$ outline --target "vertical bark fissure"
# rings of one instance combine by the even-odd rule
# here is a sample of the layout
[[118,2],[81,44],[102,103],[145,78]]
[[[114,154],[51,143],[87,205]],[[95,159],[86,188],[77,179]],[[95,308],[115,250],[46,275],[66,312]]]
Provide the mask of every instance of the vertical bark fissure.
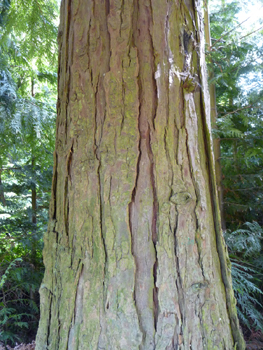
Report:
[[[58,155],[55,149],[53,157],[54,158],[53,173],[52,181],[51,194],[50,207],[50,211],[49,215],[51,219],[56,220],[56,201],[57,179],[57,169]],[[61,55],[63,42],[62,37],[63,33],[61,27],[61,23],[59,27],[57,40],[58,42],[58,66],[57,77],[57,81],[58,91],[59,89],[59,81],[61,74],[62,67],[61,66]],[[57,113],[57,117],[60,113],[61,109],[60,96],[58,96],[56,107]],[[56,133],[56,139],[57,141],[58,133],[58,128],[57,126]],[[60,11],[62,12],[63,7],[61,2],[61,6]]]
[[[154,180],[153,162],[153,158],[150,141],[150,134],[157,108],[156,99],[156,91],[157,89],[154,78],[154,63],[152,38],[150,32],[150,25],[152,25],[152,14],[149,5],[137,3],[135,8],[133,41],[138,51],[139,74],[138,78],[139,96],[139,115],[138,119],[139,141],[139,152],[135,185],[130,206],[130,225],[132,237],[132,250],[136,265],[134,297],[138,316],[140,329],[143,335],[142,342],[140,346],[141,350],[147,349],[148,350],[155,348],[154,334],[156,330],[158,310],[158,296],[156,283],[157,261],[156,241],[157,241],[156,223],[157,217],[157,199]],[[147,217],[151,218],[151,224],[144,218],[142,212],[146,209],[141,206],[145,205],[149,210]],[[140,241],[146,244],[144,254],[142,251],[140,245]],[[145,63],[145,55],[149,60],[149,65]],[[147,234],[151,237],[151,243],[147,241]],[[149,300],[149,293],[152,293],[152,301]],[[147,96],[149,95],[150,105],[148,105]],[[146,192],[152,200],[150,204],[151,199],[146,198]],[[144,227],[137,227],[141,223]],[[138,219],[139,223],[135,223]]]
[[66,158],[66,171],[65,178],[64,201],[64,212],[65,232],[68,238],[69,235],[69,198],[68,196],[69,192],[69,188],[68,188],[71,182],[71,169],[73,154],[73,148],[74,140],[72,140],[72,142],[71,146],[68,151]]
[[158,203],[156,187],[155,181],[154,168],[155,164],[154,163],[153,153],[151,147],[151,135],[149,132],[148,145],[148,152],[151,163],[150,168],[150,172],[151,182],[153,193],[153,205],[152,228],[152,239],[154,247],[155,255],[155,261],[153,267],[153,275],[154,283],[153,292],[154,318],[155,332],[157,329],[158,312],[159,306],[158,297],[157,276],[158,262],[158,258],[156,245],[158,240],[157,224],[158,216]]
[[[106,31],[107,43],[108,45],[105,50],[106,52],[104,53],[107,61],[104,68],[103,77],[99,74],[97,80],[97,82],[94,93],[95,93],[95,122],[94,141],[95,155],[98,160],[99,156],[99,149],[101,142],[103,134],[104,122],[106,117],[107,111],[107,105],[105,99],[104,100],[104,111],[103,120],[101,120],[100,134],[97,141],[96,135],[99,129],[98,122],[98,107],[97,109],[99,103],[98,98],[98,93],[100,85],[103,90],[104,96],[106,95],[105,87],[103,83],[104,77],[106,73],[110,71],[111,49],[110,51],[111,43],[111,37],[108,26],[108,20],[107,18],[110,12],[110,0],[105,0],[105,15],[106,19],[105,23]],[[93,2],[93,8],[95,5],[95,0]],[[92,73],[92,67],[90,67],[91,75]],[[93,10],[93,15],[94,13],[94,8]],[[89,34],[88,37],[89,39]]]
[[48,321],[47,325],[45,341],[45,345],[49,346],[49,342],[51,326],[52,314],[52,305],[54,301],[55,297],[55,295],[51,292],[54,290],[53,287],[53,283],[54,279],[52,277],[50,289],[45,286],[41,285],[40,290],[42,289],[44,289],[47,295],[48,292]]
[[[157,114],[158,104],[158,92],[157,83],[155,77],[156,66],[155,63],[155,55],[154,44],[150,24],[149,26],[149,32],[150,44],[152,63],[152,74],[153,96],[153,107],[151,124],[150,126],[148,121],[148,127],[150,130],[149,134],[148,149],[149,158],[151,163],[150,168],[150,172],[151,182],[153,194],[153,206],[152,229],[152,239],[154,247],[155,255],[155,260],[153,268],[153,272],[154,286],[153,290],[154,312],[154,321],[155,331],[157,331],[157,324],[159,307],[158,296],[157,278],[158,260],[157,250],[156,246],[158,239],[157,225],[158,213],[158,202],[156,185],[155,180],[155,166],[153,154],[151,145],[152,139],[151,140],[152,133],[155,129],[155,119]],[[150,18],[151,24],[153,27],[153,13],[152,0],[150,0]]]
[[[169,92],[169,78],[171,74],[172,64],[172,54],[171,50],[169,46],[169,40],[168,35],[170,30],[169,27],[169,22],[172,3],[167,0],[167,13],[165,19],[165,31],[164,36],[165,38],[166,48],[165,52],[168,65],[168,77],[166,80],[165,90]],[[169,185],[173,184],[174,182],[174,174],[171,157],[169,150],[168,143],[168,131],[169,115],[170,99],[170,95],[168,92],[167,97],[166,122],[166,126],[164,130],[164,144],[166,157],[168,162],[169,172],[171,175],[171,177]],[[173,232],[173,230],[170,231]],[[178,149],[178,144],[177,147]]]
[[178,244],[177,237],[177,231],[179,215],[178,210],[177,212],[176,219],[174,229],[174,245],[175,261],[177,276],[176,280],[176,284],[178,296],[178,303],[180,312],[181,320],[180,330],[180,334],[182,337],[182,348],[184,344],[183,331],[184,318],[185,310],[185,302],[184,298],[183,287],[182,278],[180,272],[179,255],[177,251]]
[[[123,74],[122,77],[122,97],[123,105],[121,107],[121,112],[122,118],[120,128],[120,135],[123,129],[125,117],[125,103],[124,105],[125,98],[125,88]],[[124,69],[123,65],[123,61],[122,64],[122,69]]]
[[[67,345],[67,350],[71,350],[74,345],[74,349],[78,349],[79,338],[77,333],[76,335],[77,330],[77,326],[82,322],[83,318],[82,312],[83,306],[83,294],[84,290],[83,283],[83,271],[84,267],[83,263],[81,259],[79,259],[77,268],[76,269],[76,278],[75,276],[76,289],[74,297],[75,297],[74,303],[74,307],[72,311],[71,322],[70,326],[68,330]],[[60,326],[59,324],[59,328],[60,330]]]
[[[176,218],[173,230],[174,240],[174,248],[176,271],[177,275],[175,283],[176,283],[176,287],[178,295],[178,302],[180,314],[180,334],[177,335],[177,337],[181,336],[181,345],[183,349],[186,344],[187,346],[187,340],[183,338],[184,332],[183,328],[185,320],[185,300],[183,284],[183,280],[181,274],[180,264],[179,259],[180,254],[178,250],[179,250],[179,244],[177,236],[178,232],[178,225],[180,213],[177,207],[176,210]],[[183,129],[185,129],[185,121],[184,116],[185,104],[183,90],[180,85],[179,89],[181,105],[180,127],[175,125],[176,128],[179,128],[178,132]],[[168,44],[167,43],[168,47],[169,76],[173,74],[172,70],[174,62],[173,54]],[[179,138],[178,136],[177,153],[177,163],[179,164],[178,160],[179,158]],[[179,165],[181,175],[181,179],[183,179],[183,166]],[[176,183],[176,178],[173,173],[173,184]],[[169,18],[168,16],[167,29],[169,32]]]
[[[69,236],[69,224],[68,220],[69,216],[69,200],[68,196],[69,192],[68,185],[69,187],[69,177],[70,165],[72,158],[72,152],[73,142],[68,150],[67,145],[67,136],[70,123],[69,119],[70,119],[69,107],[70,95],[70,85],[71,87],[70,80],[70,72],[72,61],[72,49],[73,45],[74,33],[70,33],[72,26],[71,22],[72,18],[71,7],[71,0],[68,0],[67,5],[66,31],[65,38],[65,63],[66,61],[65,79],[66,81],[64,86],[65,90],[65,96],[64,94],[65,102],[65,137],[64,141],[66,146],[66,164],[64,186],[64,196],[63,203],[64,209],[63,207],[64,222],[65,232],[67,239],[67,243]],[[72,46],[70,51],[70,42]],[[70,37],[72,40],[71,42]]]
[[[172,11],[173,4],[168,0],[167,3],[167,11],[165,19],[165,37],[166,47],[165,51],[168,67],[168,71],[165,88],[168,92],[167,97],[167,125],[164,130],[164,142],[165,152],[171,176],[169,184],[172,189],[173,185],[177,185],[177,177],[174,168],[173,162],[175,162],[176,166],[178,165],[182,174],[182,166],[180,166],[178,162],[179,141],[179,137],[177,137],[176,152],[177,155],[175,161],[170,153],[168,128],[170,123],[169,119],[176,117],[170,112],[171,104],[175,102],[171,98],[172,87],[174,82],[174,75],[177,74],[176,70],[178,69],[176,60],[170,46],[170,18]],[[174,245],[173,249],[174,253],[174,263],[176,270],[175,287],[176,285],[177,298],[179,313],[174,313],[175,321],[175,325],[176,325],[172,339],[170,339],[170,346],[165,349],[171,350],[181,348],[183,349],[187,343],[184,338],[183,326],[185,322],[185,300],[179,258],[180,254],[179,252],[180,246],[177,235],[178,233],[179,212],[176,204],[172,215],[175,215],[174,222],[172,218],[169,218],[169,227],[170,231],[173,235]],[[182,88],[179,87],[180,98],[179,100],[181,104],[178,108],[178,112],[180,116],[179,126],[175,118],[173,124],[175,131],[179,136],[179,129],[183,129],[183,123],[184,99],[182,99]],[[174,195],[172,190],[170,196]],[[176,34],[180,36],[180,33]]]
[[[65,120],[65,142],[67,141],[68,121],[69,116],[68,109],[70,90],[70,67],[69,56],[70,58],[69,49],[70,38],[71,18],[71,0],[68,0],[67,5],[67,9],[66,28],[65,49],[65,57],[64,62],[66,62],[65,69],[65,76],[66,82],[64,86],[65,86],[65,103],[66,101],[65,109],[66,113]],[[72,35],[72,39],[73,41],[73,37]]]
[[165,127],[164,132],[163,139],[164,137],[164,142],[165,154],[166,156],[169,169],[169,173],[171,174],[171,177],[169,185],[171,186],[171,185],[174,181],[174,173],[172,165],[171,157],[169,151],[167,143],[167,137],[168,139],[167,132],[167,127]]
[[[145,333],[141,323],[140,311],[138,307],[136,290],[136,286],[138,283],[138,263],[135,244],[136,237],[135,236],[133,222],[133,217],[135,202],[136,192],[138,187],[138,183],[140,168],[141,158],[142,154],[141,149],[141,135],[139,130],[138,150],[138,155],[136,169],[136,173],[134,187],[132,191],[131,201],[128,206],[129,212],[129,227],[131,235],[131,252],[133,256],[135,264],[135,268],[134,275],[135,277],[134,282],[133,297],[137,315],[139,323],[139,327],[144,339]],[[135,35],[134,31],[137,30],[136,26],[138,19],[138,5],[135,0],[134,1],[133,23],[133,27],[132,40],[133,44],[136,48],[136,42]],[[141,95],[140,91],[141,89],[140,84],[139,77],[137,77],[137,82],[139,91],[138,102],[139,102],[138,109],[138,116],[137,127],[140,131],[141,106],[141,101],[140,97]],[[140,62],[138,57],[138,73],[140,69]]]
[[107,275],[108,263],[108,256],[106,242],[105,236],[104,221],[104,215],[103,202],[104,204],[103,195],[103,191],[101,175],[101,161],[99,158],[98,174],[98,179],[99,195],[100,221],[100,228],[101,236],[104,252],[104,267],[103,286],[103,292],[104,300],[103,304],[105,307],[106,293],[107,295],[106,286],[106,282],[105,280]]
[[[110,71],[111,47],[111,37],[108,25],[108,18],[110,11],[110,0],[105,0],[105,28],[106,30],[105,35],[107,39],[106,41],[108,45],[105,49],[105,60],[103,60],[103,72],[99,72],[97,76],[93,77],[93,67],[90,67],[92,86],[93,86],[95,105],[95,114],[94,118],[95,122],[94,133],[94,154],[98,162],[97,169],[98,189],[99,211],[99,216],[100,232],[103,249],[104,257],[103,279],[102,283],[103,287],[103,308],[101,317],[104,317],[105,309],[105,305],[107,297],[107,284],[106,280],[108,271],[108,256],[106,240],[105,215],[104,211],[105,202],[104,204],[103,168],[100,148],[103,135],[104,123],[107,116],[107,104],[105,99],[106,93],[104,83],[104,77],[106,73]],[[104,107],[100,107],[101,99],[99,92],[99,88],[103,89],[104,98],[103,99]],[[95,11],[96,1],[93,0],[93,16],[96,17]],[[103,330],[102,324],[100,320],[100,335],[98,339],[98,343]],[[103,116],[98,114],[102,111],[103,108]],[[96,85],[95,82],[95,77],[96,79]],[[93,249],[92,254],[93,256]]]
[[158,104],[158,90],[157,83],[155,77],[156,68],[155,59],[155,51],[152,33],[152,28],[150,27],[154,25],[153,20],[153,11],[152,0],[150,0],[149,8],[150,10],[150,20],[151,26],[150,23],[148,28],[149,32],[150,46],[150,51],[152,62],[151,61],[152,69],[152,76],[153,96],[153,103],[152,107],[153,111],[152,114],[152,118],[150,128],[151,130],[151,126],[155,131],[155,119],[157,114]]
[[123,1],[125,0],[121,0],[120,7],[120,22],[119,31],[119,35],[120,39],[122,37],[122,33],[120,32],[122,32],[123,18],[124,6]]
[[[97,170],[98,188],[99,209],[100,225],[100,231],[102,243],[104,251],[104,266],[103,287],[103,291],[104,303],[103,303],[105,306],[106,294],[106,287],[105,280],[107,272],[108,266],[108,258],[106,242],[105,237],[105,231],[103,225],[104,220],[103,207],[103,201],[104,203],[103,196],[102,176],[101,171],[102,166],[101,159],[99,148],[100,144],[98,145],[97,146],[96,139],[96,135],[98,128],[98,117],[96,112],[95,113],[94,143],[94,153],[96,158],[98,162]],[[94,97],[95,103],[95,107],[99,104],[97,96],[98,92],[99,80],[100,77],[98,77],[97,83],[95,87],[93,87],[94,91],[95,99]],[[101,142],[102,132],[101,130],[101,133],[99,143]],[[106,107],[105,105],[105,109],[106,111]]]
[[68,227],[68,213],[69,209],[68,196],[68,175],[66,175],[64,182],[64,192],[63,207],[63,212],[64,218],[63,216],[64,221],[65,233],[67,237],[69,236]]
[[[140,168],[141,158],[142,154],[141,149],[141,133],[140,136],[138,144],[138,156],[136,168],[136,174],[134,187],[132,192],[131,201],[128,206],[129,210],[129,227],[131,235],[131,252],[133,256],[135,264],[135,273],[134,271],[135,277],[133,295],[133,297],[137,314],[139,322],[139,326],[141,331],[144,337],[144,331],[142,327],[141,322],[140,311],[138,307],[137,300],[136,290],[136,286],[139,282],[138,281],[138,263],[135,245],[135,242],[136,238],[134,233],[133,218],[134,209],[135,203],[136,192],[138,187],[138,183]],[[139,99],[139,110],[138,125],[138,129],[139,131],[140,117],[141,113],[140,112],[141,108],[141,104]],[[139,91],[139,95],[140,97],[140,93]]]
[[[200,245],[200,239],[198,238],[200,225],[199,220],[197,215],[197,211],[198,207],[200,204],[201,195],[199,185],[194,173],[194,166],[193,161],[190,150],[190,144],[187,127],[185,127],[186,135],[186,148],[188,160],[189,166],[190,164],[191,173],[191,177],[195,194],[195,207],[193,213],[194,213],[196,226],[195,233],[195,242],[198,252],[198,261],[202,274],[204,282],[206,282],[206,278],[204,272],[203,264],[201,256],[202,251]],[[184,97],[184,102],[185,100],[185,95]],[[198,149],[195,151],[198,152]],[[193,94],[195,93],[194,91]]]
[[52,302],[52,300],[50,300],[54,297],[50,295],[52,294],[50,292],[49,294],[49,303],[50,301],[49,307],[48,322],[47,333],[46,338],[47,346],[49,345],[50,329],[51,324],[52,312],[51,308]]
[[110,12],[110,0],[105,0],[106,13],[106,17]]
[[[57,300],[57,309],[56,307],[57,315],[57,326],[58,324],[57,333],[57,338],[53,339],[52,339],[54,343],[54,340],[56,344],[60,344],[61,336],[61,332],[60,334],[61,329],[60,324],[60,312],[61,298],[62,300],[61,295],[62,291],[63,291],[61,279],[61,276],[58,276],[58,274],[55,274],[55,278],[56,280],[55,285],[59,285],[58,290],[61,292],[56,296]],[[55,255],[58,256],[58,254]]]
[[[109,261],[111,253],[108,249],[107,244],[107,230],[105,222],[106,218],[105,212],[107,204],[107,200],[104,200],[105,182],[104,175],[105,177],[105,164],[103,161],[103,152],[109,152],[109,149],[103,147],[103,141],[104,125],[107,118],[110,114],[109,105],[107,105],[107,94],[110,92],[106,90],[105,79],[105,75],[110,73],[111,68],[111,60],[112,50],[111,48],[112,42],[109,19],[111,9],[109,0],[105,0],[104,6],[105,16],[105,24],[103,38],[104,40],[102,41],[105,45],[103,54],[104,58],[102,62],[102,69],[98,74],[96,87],[93,87],[95,96],[95,119],[94,142],[94,150],[95,156],[98,162],[97,170],[98,188],[99,212],[99,218],[100,232],[103,250],[103,255],[104,263],[103,261],[102,292],[102,298],[103,300],[100,307],[99,316],[99,326],[100,328],[97,340],[97,348],[101,350],[101,341],[105,336],[107,331],[105,326],[107,321],[106,311],[109,307],[109,301],[107,302],[108,287],[110,275],[109,269],[110,263]],[[96,6],[96,12],[101,10],[98,8],[95,0],[93,2],[93,14],[96,18],[95,8]],[[92,255],[94,255],[93,247],[92,249]],[[95,239],[92,237],[93,243]]]

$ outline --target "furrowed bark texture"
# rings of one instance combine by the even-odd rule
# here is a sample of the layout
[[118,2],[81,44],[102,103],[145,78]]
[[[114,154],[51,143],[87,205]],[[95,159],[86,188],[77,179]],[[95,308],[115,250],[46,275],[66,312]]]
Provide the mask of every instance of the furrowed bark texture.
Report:
[[221,234],[219,212],[216,195],[211,147],[205,78],[201,8],[199,1],[129,0],[63,0],[59,36],[60,53],[57,134],[49,229],[45,239],[44,259],[46,270],[41,289],[41,317],[37,340],[37,349],[67,350],[94,349],[115,350],[228,349],[245,349],[239,329],[225,248]]

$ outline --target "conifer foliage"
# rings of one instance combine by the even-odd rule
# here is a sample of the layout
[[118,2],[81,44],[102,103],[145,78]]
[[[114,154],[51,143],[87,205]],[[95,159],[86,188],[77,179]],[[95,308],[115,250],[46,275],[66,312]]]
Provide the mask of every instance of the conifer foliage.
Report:
[[[262,68],[263,60],[262,31],[260,22],[256,23],[247,15],[246,19],[241,21],[239,15],[242,6],[247,6],[245,2],[230,1],[221,3],[220,7],[214,7],[210,17],[212,41],[211,47],[207,48],[208,64],[209,69],[213,71],[214,77],[209,84],[216,84],[217,106],[218,115],[217,128],[214,132],[214,137],[220,139],[221,151],[221,158],[216,160],[221,164],[223,177],[220,186],[223,187],[224,197],[223,206],[227,229],[225,233],[225,237],[232,263],[232,271],[233,285],[237,302],[238,314],[246,336],[250,334],[249,330],[263,331],[262,290],[263,262],[262,255],[263,215],[263,188],[262,184],[263,176],[263,107],[262,103],[263,91],[263,83]],[[251,1],[248,6],[258,6],[259,12],[263,5],[258,1]],[[254,28],[249,28],[249,23],[254,24]]]
[[56,43],[58,10],[56,1],[51,0],[21,1],[0,0],[0,7],[0,159],[0,317],[0,338],[3,343],[27,342],[34,339],[39,317],[39,303],[38,290],[43,274],[42,251],[42,239],[43,233],[46,229],[50,187],[52,171],[55,125],[55,116],[57,61],[57,47]]
[[248,221],[256,221],[263,225],[262,213],[263,209],[262,187],[263,151],[263,126],[262,117],[263,109],[262,102],[263,92],[262,59],[263,55],[262,34],[259,30],[252,35],[245,34],[244,29],[245,23],[239,22],[238,14],[240,9],[239,2],[234,1],[223,6],[211,15],[212,45],[208,52],[210,59],[208,60],[209,68],[213,69],[214,77],[211,83],[216,83],[218,117],[217,122],[218,128],[215,132],[215,137],[221,137],[221,164],[223,173],[224,205],[227,226],[234,228]]

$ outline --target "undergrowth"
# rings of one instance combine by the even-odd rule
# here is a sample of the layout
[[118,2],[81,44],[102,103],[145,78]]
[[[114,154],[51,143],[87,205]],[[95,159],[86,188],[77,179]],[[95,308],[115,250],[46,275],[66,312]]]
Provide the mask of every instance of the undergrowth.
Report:
[[232,232],[228,231],[225,234],[226,243],[229,249],[229,254],[232,264],[232,275],[233,287],[237,301],[237,310],[239,319],[244,329],[260,331],[263,332],[263,320],[262,307],[263,291],[262,293],[263,259],[261,252],[262,247],[261,243],[263,236],[263,228],[256,222],[246,222],[243,227]]
[[43,267],[40,259],[35,265],[29,260],[27,254],[23,256],[10,261],[10,256],[6,257],[0,264],[0,338],[2,343],[13,345],[16,343],[28,342],[34,339],[37,330],[39,318],[39,298],[38,289],[43,276]]

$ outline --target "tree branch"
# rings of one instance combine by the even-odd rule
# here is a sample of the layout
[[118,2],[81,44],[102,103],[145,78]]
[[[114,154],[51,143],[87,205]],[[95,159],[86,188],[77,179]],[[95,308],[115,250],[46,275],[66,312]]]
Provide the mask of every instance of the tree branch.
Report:
[[251,32],[240,38],[240,40],[258,31],[261,29],[263,29],[263,26],[262,26],[257,29]]
[[231,112],[225,114],[225,115],[219,117],[222,118],[223,118],[227,116],[228,115],[233,114],[239,111],[250,108],[254,105],[252,104],[249,105],[241,108],[239,108]]

